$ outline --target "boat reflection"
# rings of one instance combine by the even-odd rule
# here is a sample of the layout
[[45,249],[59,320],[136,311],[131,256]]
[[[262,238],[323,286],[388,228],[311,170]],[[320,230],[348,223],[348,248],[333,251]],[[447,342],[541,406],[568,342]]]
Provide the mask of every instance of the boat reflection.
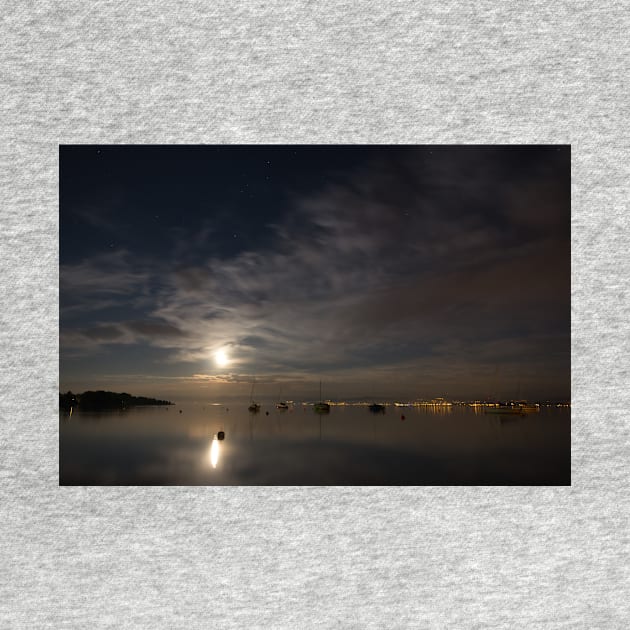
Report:
[[210,462],[213,468],[216,468],[219,459],[220,451],[219,440],[216,434],[213,437],[210,448],[209,456],[210,458]]

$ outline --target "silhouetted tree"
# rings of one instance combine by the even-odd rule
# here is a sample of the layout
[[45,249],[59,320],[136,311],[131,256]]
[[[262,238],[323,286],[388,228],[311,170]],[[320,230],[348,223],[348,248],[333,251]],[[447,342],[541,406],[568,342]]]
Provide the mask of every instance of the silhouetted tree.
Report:
[[155,399],[146,397],[136,397],[126,393],[117,393],[101,390],[96,391],[87,391],[81,394],[75,395],[70,392],[63,394],[60,393],[60,409],[65,410],[78,406],[81,410],[103,410],[124,409],[135,406],[164,405],[173,405],[171,401]]

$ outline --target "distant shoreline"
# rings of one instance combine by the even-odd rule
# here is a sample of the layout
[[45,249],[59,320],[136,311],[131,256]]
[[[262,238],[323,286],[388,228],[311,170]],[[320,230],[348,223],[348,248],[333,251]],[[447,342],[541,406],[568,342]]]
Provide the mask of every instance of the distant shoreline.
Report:
[[163,400],[140,396],[133,396],[127,393],[119,393],[100,390],[96,391],[90,390],[79,394],[75,394],[70,391],[64,394],[59,393],[59,404],[60,410],[68,411],[76,407],[83,410],[92,411],[123,409],[139,406],[165,406],[174,405],[172,401]]

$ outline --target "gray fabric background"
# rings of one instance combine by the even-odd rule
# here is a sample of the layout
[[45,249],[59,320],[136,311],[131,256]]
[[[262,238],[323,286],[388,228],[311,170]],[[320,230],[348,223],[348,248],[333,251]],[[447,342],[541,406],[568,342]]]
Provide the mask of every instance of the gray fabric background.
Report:
[[[440,2],[163,2],[3,2],[1,13],[1,239],[0,414],[1,420],[0,627],[5,628],[482,628],[628,628],[628,554],[627,297],[629,269],[625,232],[628,201],[628,37],[630,22],[627,2],[444,3]],[[100,143],[571,143],[573,167],[573,411],[573,485],[567,488],[59,488],[58,481],[58,144]]]

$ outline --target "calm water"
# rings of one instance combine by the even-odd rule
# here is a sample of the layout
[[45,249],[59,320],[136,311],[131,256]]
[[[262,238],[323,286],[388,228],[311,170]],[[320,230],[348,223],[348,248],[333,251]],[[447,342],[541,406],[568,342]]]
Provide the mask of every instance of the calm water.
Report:
[[[198,404],[137,408],[121,412],[60,414],[60,484],[187,485],[511,485],[570,485],[570,411],[565,408],[542,408],[539,413],[525,416],[501,416],[478,413],[472,408],[454,406],[447,412],[421,408],[387,407],[385,414],[373,414],[365,407],[332,407],[329,414],[317,415],[312,408],[299,406],[283,412],[264,404],[259,414],[249,413],[245,402],[228,407]],[[214,438],[223,430],[224,440]]]

